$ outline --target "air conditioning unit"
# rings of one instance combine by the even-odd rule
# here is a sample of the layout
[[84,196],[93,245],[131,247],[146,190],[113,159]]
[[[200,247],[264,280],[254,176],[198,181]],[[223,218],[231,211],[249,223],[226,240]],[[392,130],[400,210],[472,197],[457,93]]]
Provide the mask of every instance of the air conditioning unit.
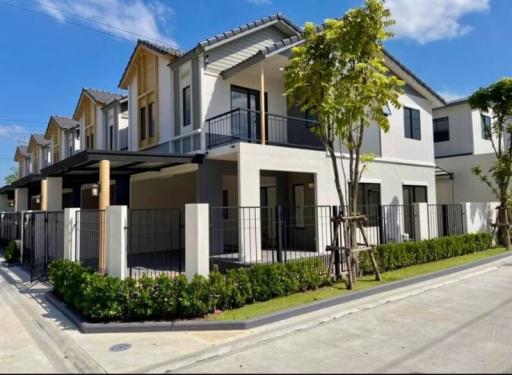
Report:
[[402,233],[402,241],[405,241],[403,242],[409,241],[409,234],[407,233]]

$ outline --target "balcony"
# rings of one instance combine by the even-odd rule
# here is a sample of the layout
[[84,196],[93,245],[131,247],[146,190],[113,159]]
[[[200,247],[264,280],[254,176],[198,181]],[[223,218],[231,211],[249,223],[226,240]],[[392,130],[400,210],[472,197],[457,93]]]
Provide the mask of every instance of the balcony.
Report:
[[[213,117],[206,120],[206,140],[207,148],[209,149],[239,142],[257,143],[261,143],[260,111],[256,111],[237,108],[228,112]],[[317,122],[302,118],[284,116],[267,113],[265,116],[265,144],[269,145],[319,150],[325,149],[322,140],[311,131]]]

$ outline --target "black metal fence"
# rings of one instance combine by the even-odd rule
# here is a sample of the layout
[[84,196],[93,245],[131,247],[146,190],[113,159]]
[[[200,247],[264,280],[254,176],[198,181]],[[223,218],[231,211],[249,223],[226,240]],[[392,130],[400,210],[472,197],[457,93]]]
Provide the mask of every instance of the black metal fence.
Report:
[[433,238],[464,234],[465,231],[464,226],[463,209],[462,204],[428,204],[428,224],[429,238]]
[[[206,120],[207,136],[207,147],[211,148],[235,142],[247,142],[260,143],[261,139],[260,118],[260,112],[238,108],[208,119]],[[273,145],[314,149],[323,149],[325,148],[321,140],[310,129],[315,125],[315,121],[307,119],[266,113],[266,118],[265,140],[267,144]]]
[[101,241],[105,241],[105,210],[86,209],[82,209],[76,212],[76,239],[75,260],[85,264],[95,270],[99,270],[99,256]]
[[[325,252],[326,246],[331,244],[334,232],[330,217],[341,208],[333,206],[279,207],[211,207],[210,212],[210,269],[223,271],[229,268],[248,266],[253,264],[282,262],[311,257],[321,257],[327,266],[330,254]],[[414,207],[407,205],[368,205],[360,207],[360,211],[367,216],[365,231],[370,245],[376,245],[392,242],[401,242],[415,239],[415,222]],[[358,232],[357,236],[358,242],[364,243],[362,233]]]
[[47,278],[48,265],[54,260],[64,258],[64,215],[62,211],[53,212],[36,211],[32,212],[27,212],[23,214],[23,266],[29,269],[32,281]]
[[7,213],[0,213],[0,246],[5,246],[12,240],[21,239],[21,213],[15,212],[11,212]]
[[166,209],[130,209],[127,230],[128,247],[127,252],[127,262],[130,277],[139,277],[145,275],[155,277],[163,273],[173,276],[181,274],[185,271],[185,233],[184,216],[182,210],[178,208],[170,208]]

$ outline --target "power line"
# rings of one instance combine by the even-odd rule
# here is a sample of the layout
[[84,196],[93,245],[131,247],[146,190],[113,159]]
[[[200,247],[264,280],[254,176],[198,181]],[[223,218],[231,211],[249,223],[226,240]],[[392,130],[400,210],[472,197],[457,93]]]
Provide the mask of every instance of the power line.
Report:
[[68,14],[77,18],[79,18],[91,23],[104,26],[108,28],[114,29],[122,32],[128,34],[144,39],[155,42],[160,43],[166,44],[166,43],[134,32],[132,31],[121,28],[102,22],[85,17],[77,13],[62,9],[58,7],[49,5],[50,4],[43,4],[36,1],[38,0],[29,0],[35,3],[41,7],[58,11],[65,14]]
[[[64,13],[71,14],[79,18],[83,18],[92,24],[96,24],[119,30],[125,33],[134,35],[143,39],[147,39],[154,42],[166,44],[166,43],[152,39],[153,38],[148,38],[139,34],[135,33],[106,24],[86,18],[77,14],[71,12],[67,12],[55,7],[39,4],[41,6],[58,10]],[[62,22],[66,23],[92,31],[106,35],[114,38],[123,40],[128,41],[133,41],[132,39],[116,34],[104,30],[100,30],[96,28],[90,27],[82,23],[73,22],[67,19],[62,19]],[[47,17],[54,18],[54,17],[44,12],[33,9],[28,8],[13,4],[4,0],[0,0],[0,2],[6,5],[17,9],[22,10]]]

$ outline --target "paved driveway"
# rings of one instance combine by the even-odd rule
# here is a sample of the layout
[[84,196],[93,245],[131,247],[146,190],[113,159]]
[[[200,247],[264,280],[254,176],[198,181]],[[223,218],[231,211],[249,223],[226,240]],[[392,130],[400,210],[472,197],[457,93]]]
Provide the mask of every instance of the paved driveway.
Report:
[[464,372],[512,372],[512,263],[501,267],[443,287],[437,288],[349,315],[324,324],[255,345],[237,352],[190,366],[180,370],[186,372],[344,372]]

